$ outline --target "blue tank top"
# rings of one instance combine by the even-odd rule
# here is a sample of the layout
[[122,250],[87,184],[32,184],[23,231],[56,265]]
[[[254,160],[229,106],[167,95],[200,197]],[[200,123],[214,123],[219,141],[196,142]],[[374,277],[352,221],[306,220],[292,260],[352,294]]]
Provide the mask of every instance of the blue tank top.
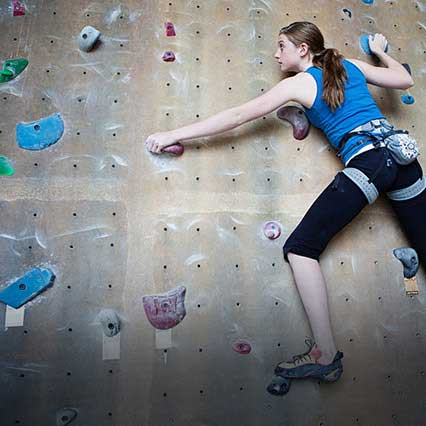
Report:
[[[321,98],[323,89],[322,76],[323,71],[320,67],[312,66],[305,71],[313,76],[317,84],[317,94],[314,102],[311,108],[305,108],[305,112],[311,124],[320,129],[325,133],[333,148],[338,149],[338,144],[344,134],[369,121],[375,119],[385,118],[368,90],[366,78],[360,69],[355,65],[343,58],[342,63],[346,70],[348,77],[344,87],[345,93],[343,104],[336,109],[334,114],[327,104]],[[372,142],[367,140],[359,144],[356,143],[366,136],[358,135],[349,139],[341,153],[343,163],[365,146]]]

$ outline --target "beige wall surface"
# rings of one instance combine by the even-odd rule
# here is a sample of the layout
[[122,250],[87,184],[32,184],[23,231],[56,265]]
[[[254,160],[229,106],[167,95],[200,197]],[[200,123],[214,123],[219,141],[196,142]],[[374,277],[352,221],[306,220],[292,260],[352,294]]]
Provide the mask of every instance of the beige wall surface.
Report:
[[[282,245],[315,199],[342,167],[322,132],[312,127],[305,140],[294,140],[291,126],[277,118],[275,112],[220,135],[186,141],[183,156],[155,155],[145,150],[144,141],[150,134],[187,125],[243,103],[272,88],[282,77],[273,56],[280,27],[302,19],[318,24],[329,47],[336,47],[344,56],[374,63],[359,47],[360,34],[381,32],[389,39],[391,57],[410,65],[416,85],[405,91],[368,86],[383,113],[396,127],[410,130],[425,153],[426,2],[375,0],[371,6],[356,0],[276,1],[143,1],[25,0],[26,16],[12,16],[11,1],[0,1],[0,59],[27,58],[30,64],[14,81],[0,84],[0,154],[8,158],[16,173],[0,180],[0,287],[39,265],[51,268],[56,274],[55,284],[23,307],[23,325],[8,327],[6,306],[0,303],[0,424],[42,426],[67,423],[60,409],[73,408],[77,415],[71,424],[128,426],[393,425],[422,425],[426,411],[425,275],[422,269],[417,273],[419,295],[406,296],[401,264],[391,250],[408,244],[387,201],[382,197],[367,207],[329,245],[320,259],[329,292],[330,312],[338,347],[344,354],[342,379],[330,385],[310,379],[297,382],[283,398],[265,392],[277,363],[305,350],[304,339],[311,331],[288,264],[283,261]],[[154,329],[145,314],[142,296],[163,294],[180,286],[186,287],[184,320],[167,331]],[[17,123],[34,121],[60,112],[66,128],[59,142],[39,152],[18,148],[15,135]],[[121,331],[113,343],[105,339],[97,314],[104,308],[114,309],[121,320]],[[78,49],[77,37],[86,24],[101,30],[100,44],[89,53]],[[274,241],[265,237],[262,226],[270,220],[282,224],[282,235]],[[231,347],[239,338],[251,343],[251,354],[241,355]],[[164,22],[173,22],[177,36],[166,37]],[[162,54],[170,49],[176,56],[175,62],[163,62]],[[115,345],[116,359],[106,359],[107,344]],[[406,106],[399,96],[412,95],[416,102]]]

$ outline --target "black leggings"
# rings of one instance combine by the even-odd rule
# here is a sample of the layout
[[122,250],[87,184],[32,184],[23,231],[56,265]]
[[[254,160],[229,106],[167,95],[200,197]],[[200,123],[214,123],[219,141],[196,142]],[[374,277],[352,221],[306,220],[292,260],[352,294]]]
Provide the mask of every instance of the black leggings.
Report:
[[[362,191],[344,174],[339,172],[335,178],[319,196],[309,209],[301,221],[289,237],[283,247],[284,258],[288,262],[287,254],[290,252],[317,260],[331,239],[361,211],[368,203],[367,199]],[[408,187],[423,176],[422,168],[417,160],[406,166],[398,165],[391,157],[387,148],[379,148],[362,153],[353,158],[346,166],[359,169],[372,180],[379,192],[387,192]],[[414,198],[403,201],[397,201],[389,200],[404,230],[412,248],[418,253],[420,263],[426,268],[426,189]]]

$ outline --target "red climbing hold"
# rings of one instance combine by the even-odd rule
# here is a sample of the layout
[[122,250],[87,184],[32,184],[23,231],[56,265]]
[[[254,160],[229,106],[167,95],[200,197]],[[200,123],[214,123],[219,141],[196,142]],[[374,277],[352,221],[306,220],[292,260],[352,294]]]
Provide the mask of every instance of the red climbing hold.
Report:
[[162,151],[165,152],[178,156],[182,155],[184,151],[184,148],[182,144],[178,143],[171,145],[163,149]]
[[13,16],[21,16],[25,15],[25,6],[18,1],[17,0],[13,0]]
[[164,330],[174,327],[182,321],[186,314],[184,303],[185,293],[186,295],[186,289],[183,285],[164,294],[144,296],[143,299],[144,310],[150,323],[157,329]]
[[251,344],[246,341],[242,340],[238,340],[233,343],[233,350],[241,354],[247,354],[251,352]]
[[163,61],[168,62],[173,62],[175,60],[175,56],[173,52],[171,51],[165,51],[162,57]]
[[169,22],[165,22],[166,32],[166,36],[176,36],[176,35],[173,23]]

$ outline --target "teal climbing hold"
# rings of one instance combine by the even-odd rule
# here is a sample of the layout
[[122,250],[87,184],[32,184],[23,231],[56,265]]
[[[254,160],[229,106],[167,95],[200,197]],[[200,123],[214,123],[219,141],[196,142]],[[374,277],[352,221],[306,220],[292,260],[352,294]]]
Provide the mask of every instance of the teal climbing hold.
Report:
[[0,156],[0,176],[9,176],[14,174],[14,170],[8,161],[9,160],[5,157],[4,156]]
[[0,301],[17,309],[27,302],[32,299],[45,289],[53,284],[55,276],[51,270],[47,268],[34,268],[12,283],[6,288],[0,291]]
[[26,123],[18,123],[16,130],[16,137],[19,147],[29,150],[42,150],[55,143],[60,139],[64,131],[64,123],[59,113],[54,113],[52,115],[37,121]]
[[25,69],[28,64],[28,60],[23,58],[16,59],[9,59],[4,62],[2,70],[0,70],[0,83],[7,82],[15,78]]

